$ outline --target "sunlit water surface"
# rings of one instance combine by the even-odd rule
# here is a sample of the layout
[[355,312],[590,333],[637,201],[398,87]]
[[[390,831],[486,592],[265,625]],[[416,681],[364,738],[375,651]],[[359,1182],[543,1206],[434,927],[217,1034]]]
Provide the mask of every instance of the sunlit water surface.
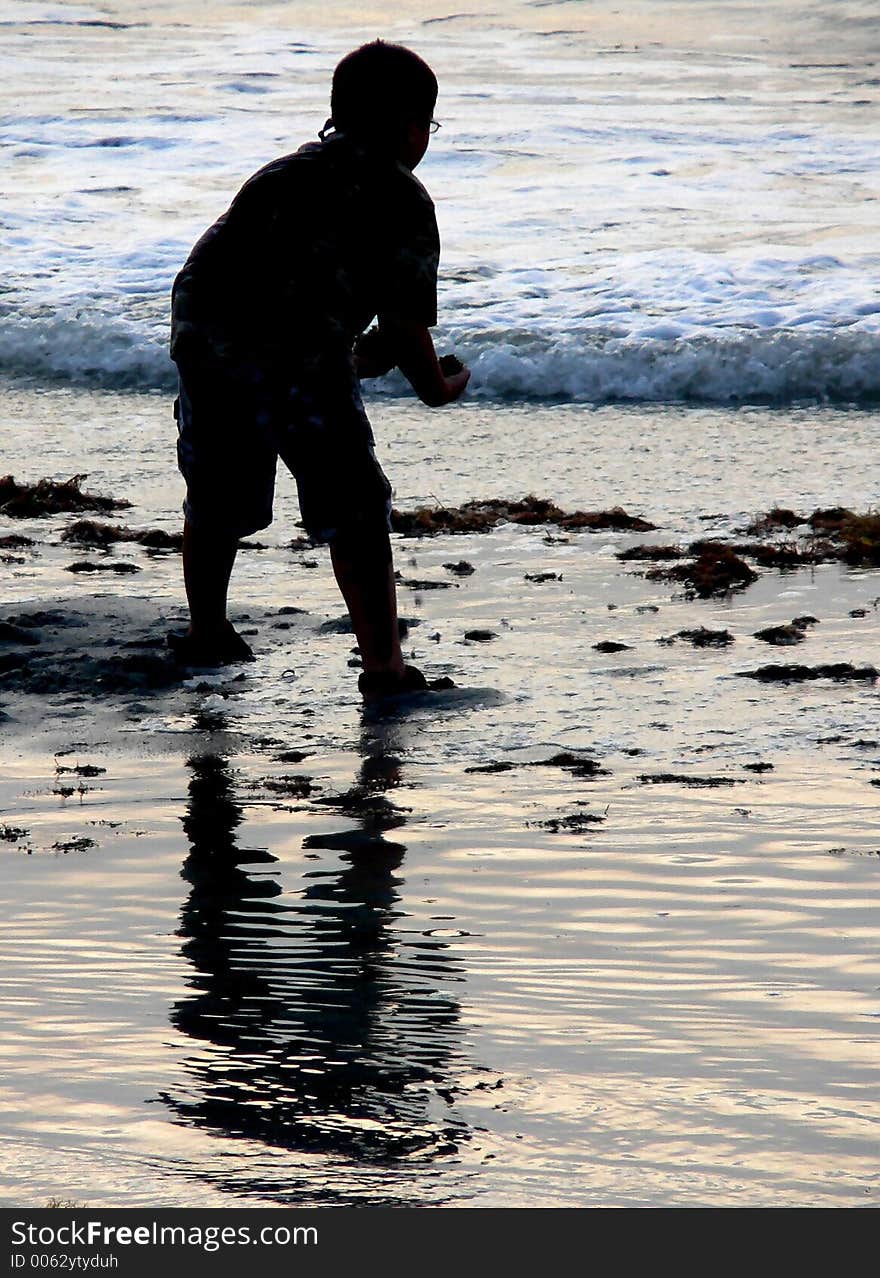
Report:
[[[408,651],[433,674],[452,673],[460,688],[384,718],[359,709],[349,636],[332,625],[342,614],[323,551],[290,551],[297,513],[290,478],[280,480],[277,522],[239,559],[234,612],[260,657],[257,664],[158,690],[101,691],[106,662],[183,619],[178,557],[122,543],[102,555],[59,540],[72,515],[3,523],[35,541],[5,564],[4,618],[40,606],[82,623],[56,631],[58,686],[24,692],[7,676],[0,808],[19,838],[0,842],[5,892],[1,1144],[5,1202],[37,1204],[57,1195],[96,1205],[426,1203],[477,1206],[872,1204],[877,1196],[878,854],[876,684],[762,685],[734,676],[771,660],[866,662],[878,658],[877,574],[831,566],[784,575],[769,570],[747,592],[722,602],[686,601],[614,557],[628,544],[730,532],[779,500],[798,509],[872,502],[873,418],[863,411],[464,406],[433,416],[409,402],[382,400],[372,411],[399,505],[538,491],[571,508],[624,507],[657,523],[656,534],[574,533],[548,543],[545,528],[502,527],[487,535],[395,540],[396,563],[405,580],[447,582],[448,589],[400,586]],[[136,505],[111,517],[135,527],[178,528],[179,481],[168,476],[173,427],[164,397],[8,386],[4,401],[9,469],[21,476],[89,471],[89,490],[128,496]],[[820,621],[793,656],[752,638],[758,628],[810,612]],[[696,624],[729,629],[736,642],[721,651],[655,641]],[[596,758],[602,772],[589,779],[544,762],[565,749]],[[640,780],[660,774],[721,780],[715,789]],[[82,557],[103,566],[91,576],[64,571]],[[476,571],[458,578],[442,565],[465,558]],[[630,647],[610,656],[592,646],[610,638]],[[130,562],[139,572],[115,578],[107,563]],[[465,641],[470,629],[492,630],[490,642]]]

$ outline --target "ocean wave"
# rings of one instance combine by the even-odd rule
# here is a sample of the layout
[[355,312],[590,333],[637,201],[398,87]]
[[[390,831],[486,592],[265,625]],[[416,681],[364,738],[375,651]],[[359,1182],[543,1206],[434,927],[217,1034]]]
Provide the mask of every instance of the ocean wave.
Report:
[[[472,367],[471,396],[490,401],[543,400],[586,403],[641,402],[783,405],[802,402],[871,404],[880,400],[880,332],[850,328],[798,329],[722,330],[691,335],[606,337],[589,331],[551,334],[524,330],[437,332],[438,348],[453,348]],[[171,390],[177,375],[167,353],[165,329],[104,315],[57,314],[23,316],[11,314],[0,317],[0,375],[37,381],[60,381],[106,389]],[[393,375],[372,384],[379,395],[397,395],[405,390],[401,376]]]
[[664,337],[630,336],[604,340],[575,333],[558,337],[528,336],[480,345],[468,341],[461,344],[462,355],[473,367],[473,394],[504,398],[553,399],[593,403],[624,402],[662,402],[782,405],[805,401],[870,403],[880,399],[880,336],[877,332],[797,329],[733,330]]
[[176,371],[167,352],[167,341],[153,329],[133,322],[96,313],[86,315],[57,312],[44,315],[0,315],[0,374],[36,381],[62,381],[105,389],[165,390],[176,385]]

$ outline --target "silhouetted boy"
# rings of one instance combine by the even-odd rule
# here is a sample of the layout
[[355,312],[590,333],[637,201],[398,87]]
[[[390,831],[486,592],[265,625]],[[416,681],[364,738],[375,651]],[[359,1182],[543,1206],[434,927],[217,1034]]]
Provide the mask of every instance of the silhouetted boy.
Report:
[[[424,61],[404,47],[376,41],[347,54],[333,73],[331,116],[319,140],[265,166],[246,182],[226,213],[199,239],[173,286],[171,354],[180,372],[178,461],[187,484],[183,563],[191,620],[187,634],[168,637],[176,656],[187,665],[211,665],[253,659],[249,647],[226,619],[227,590],[239,539],[271,523],[276,461],[279,455],[296,477],[302,518],[311,539],[329,543],[334,572],[352,619],[364,666],[359,685],[366,698],[426,687],[420,671],[403,664],[398,633],[395,588],[389,537],[390,486],[375,456],[373,435],[361,399],[358,380],[399,367],[424,403],[438,407],[459,398],[470,374],[453,356],[438,361],[429,329],[435,324],[439,240],[432,201],[413,173],[427,149],[437,93],[436,75]],[[375,316],[379,327],[361,338]]]

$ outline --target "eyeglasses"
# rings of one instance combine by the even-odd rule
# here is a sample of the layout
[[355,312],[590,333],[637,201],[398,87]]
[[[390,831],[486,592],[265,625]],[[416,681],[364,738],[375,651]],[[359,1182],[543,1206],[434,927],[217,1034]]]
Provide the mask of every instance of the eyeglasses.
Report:
[[428,126],[429,133],[432,135],[437,133],[437,132],[441,127],[441,123],[433,119],[431,119]]

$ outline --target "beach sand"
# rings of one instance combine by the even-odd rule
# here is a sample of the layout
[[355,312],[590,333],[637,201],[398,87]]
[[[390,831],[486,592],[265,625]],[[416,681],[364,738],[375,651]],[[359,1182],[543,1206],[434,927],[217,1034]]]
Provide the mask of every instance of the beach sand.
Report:
[[[784,571],[758,566],[755,584],[720,598],[686,598],[681,583],[648,578],[653,563],[617,557],[629,547],[735,537],[769,508],[870,507],[871,417],[847,411],[466,405],[413,426],[413,404],[389,399],[374,408],[381,449],[401,509],[538,493],[568,510],[622,508],[657,525],[656,532],[571,531],[505,522],[487,533],[394,538],[407,657],[458,686],[377,713],[358,702],[354,651],[323,548],[289,548],[300,533],[290,477],[280,480],[277,519],[238,559],[232,615],[257,652],[256,664],[182,676],[165,655],[164,633],[184,623],[179,554],[123,540],[102,551],[61,539],[79,514],[2,520],[0,534],[32,541],[5,547],[3,620],[25,629],[0,645],[3,758],[0,831],[5,885],[3,1179],[6,1201],[39,1205],[53,1195],[97,1205],[303,1204],[608,1205],[871,1205],[876,1197],[877,877],[880,873],[878,683],[870,677],[767,682],[741,676],[773,663],[877,665],[880,581],[876,568],[831,562]],[[181,485],[171,473],[169,404],[160,396],[17,387],[5,399],[11,470],[20,481],[88,472],[82,489],[132,501],[132,507],[89,519],[176,534]],[[781,648],[753,636],[806,615],[801,642]],[[725,630],[729,640],[699,646],[680,634]]]

